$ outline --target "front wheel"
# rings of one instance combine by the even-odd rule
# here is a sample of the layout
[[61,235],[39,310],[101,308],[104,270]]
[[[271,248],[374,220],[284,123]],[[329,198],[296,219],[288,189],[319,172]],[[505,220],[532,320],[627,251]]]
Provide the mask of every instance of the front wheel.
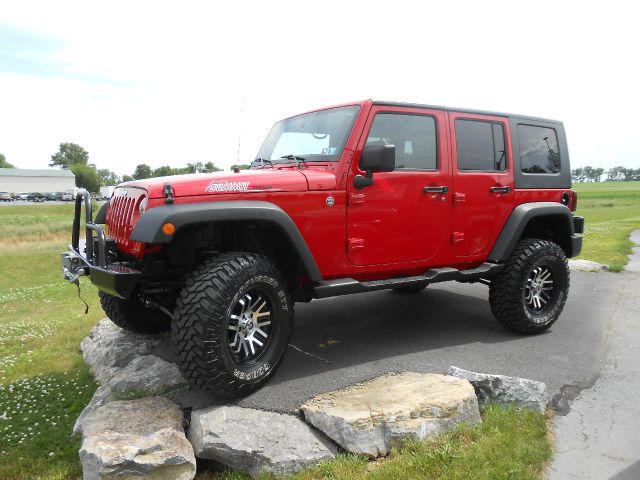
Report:
[[172,325],[172,336],[178,356],[178,365],[182,373],[191,383],[224,397],[232,398],[246,395],[260,388],[274,372],[280,363],[287,347],[292,328],[293,303],[282,276],[269,258],[255,254],[231,254],[208,260],[192,273],[179,297]]
[[507,328],[524,334],[536,334],[548,329],[558,318],[562,311],[567,298],[570,283],[568,263],[562,248],[554,242],[536,239],[526,239],[519,241],[511,255],[504,270],[491,281],[489,297],[492,312],[497,320]]

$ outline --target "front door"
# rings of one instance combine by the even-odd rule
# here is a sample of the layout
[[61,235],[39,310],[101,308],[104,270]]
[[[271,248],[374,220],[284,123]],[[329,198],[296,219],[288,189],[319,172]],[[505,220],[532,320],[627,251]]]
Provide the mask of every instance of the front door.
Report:
[[393,144],[396,148],[396,162],[395,171],[373,173],[373,185],[357,190],[353,185],[353,176],[364,173],[354,167],[348,187],[347,240],[348,257],[354,264],[370,266],[409,262],[426,262],[432,260],[444,248],[449,252],[450,217],[451,211],[450,193],[449,152],[447,146],[447,126],[444,112],[436,110],[382,106],[374,106],[367,120],[363,136],[360,140],[355,160],[359,161],[359,154],[366,145]]

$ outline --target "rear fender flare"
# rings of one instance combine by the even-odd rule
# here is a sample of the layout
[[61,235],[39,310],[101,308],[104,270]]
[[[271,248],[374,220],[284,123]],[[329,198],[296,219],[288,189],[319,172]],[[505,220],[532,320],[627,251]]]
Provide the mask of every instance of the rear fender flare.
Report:
[[[533,202],[519,205],[512,211],[499,236],[489,256],[489,261],[496,262],[502,262],[507,260],[516,244],[521,237],[529,222],[533,219],[539,217],[558,217],[567,222],[567,230],[572,238],[575,234],[573,217],[568,207],[559,203],[551,202]],[[568,257],[572,256],[572,252],[568,252]]]
[[[219,201],[197,203],[164,205],[149,209],[139,220],[132,231],[131,240],[146,243],[169,243],[180,229],[192,225],[208,223],[223,222],[261,221],[273,224],[280,228],[289,239],[296,250],[308,276],[311,281],[320,281],[322,277],[315,261],[304,239],[290,216],[275,204],[262,201]],[[166,235],[162,230],[162,226],[167,222],[172,223],[175,227],[174,234]]]

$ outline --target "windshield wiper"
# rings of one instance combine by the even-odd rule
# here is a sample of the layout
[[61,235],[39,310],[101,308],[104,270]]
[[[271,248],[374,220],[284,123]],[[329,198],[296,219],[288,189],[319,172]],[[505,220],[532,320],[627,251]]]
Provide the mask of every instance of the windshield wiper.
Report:
[[284,155],[279,158],[285,159],[292,160],[296,161],[297,167],[301,169],[301,165],[304,165],[306,168],[306,159],[303,157],[291,154],[287,154],[289,155]]
[[270,165],[272,169],[273,167],[273,162],[267,159],[258,157],[254,159],[251,165],[251,167],[255,167],[259,166],[264,169],[266,165]]

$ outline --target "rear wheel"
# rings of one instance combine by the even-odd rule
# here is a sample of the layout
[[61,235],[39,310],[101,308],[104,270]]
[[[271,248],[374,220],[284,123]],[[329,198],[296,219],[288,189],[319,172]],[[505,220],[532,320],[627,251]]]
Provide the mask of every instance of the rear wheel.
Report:
[[99,296],[101,305],[106,314],[113,323],[122,328],[133,332],[151,334],[163,332],[169,330],[171,322],[170,318],[162,312],[150,309],[135,300],[127,300],[116,297],[100,291]]
[[233,254],[210,259],[193,272],[179,297],[172,327],[172,336],[178,355],[178,364],[182,373],[191,383],[211,391],[221,396],[233,398],[246,395],[260,388],[274,372],[280,363],[287,347],[292,327],[293,303],[282,276],[269,258],[255,254]]
[[560,246],[550,241],[534,239],[524,239],[517,244],[503,271],[491,281],[489,298],[492,311],[496,319],[507,328],[524,334],[536,334],[548,329],[558,318],[562,311],[567,298],[570,283],[568,263],[564,252]]

